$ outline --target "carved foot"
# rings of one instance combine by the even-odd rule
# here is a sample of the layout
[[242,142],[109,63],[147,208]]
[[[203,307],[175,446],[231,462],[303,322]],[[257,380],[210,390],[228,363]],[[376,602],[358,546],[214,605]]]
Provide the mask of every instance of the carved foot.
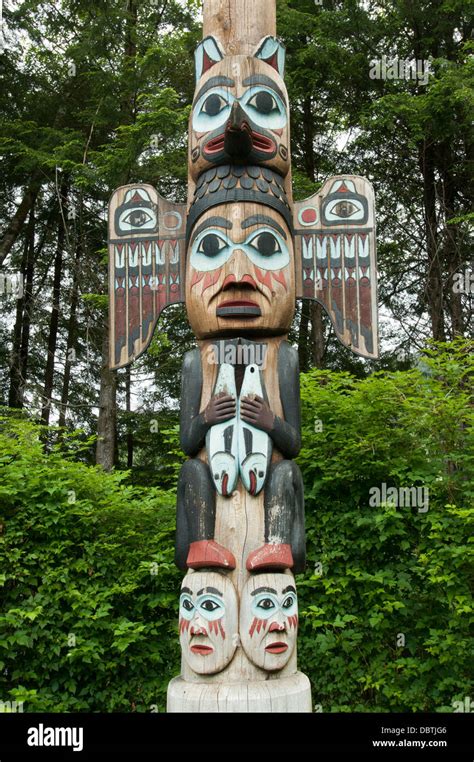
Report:
[[252,552],[249,556],[246,563],[246,567],[248,571],[260,571],[264,569],[276,570],[291,569],[294,563],[290,544],[283,544],[267,543],[258,549]]
[[228,550],[213,540],[204,540],[194,542],[190,544],[188,556],[186,561],[188,568],[199,569],[209,567],[223,568],[229,570],[235,569],[236,563],[234,555]]

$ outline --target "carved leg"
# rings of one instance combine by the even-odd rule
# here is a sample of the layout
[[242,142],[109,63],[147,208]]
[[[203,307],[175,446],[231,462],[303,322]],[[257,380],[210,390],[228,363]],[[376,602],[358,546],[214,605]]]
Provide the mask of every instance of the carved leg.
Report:
[[175,562],[182,571],[191,568],[217,567],[227,569],[235,569],[235,559],[232,553],[214,541],[215,523],[215,511],[216,495],[208,465],[197,459],[191,459],[184,463],[181,470],[178,484],[177,505],[177,521]]
[[291,568],[295,574],[304,571],[305,565],[304,491],[301,473],[296,463],[288,460],[284,460],[272,465],[265,488],[265,545],[251,553],[247,561],[247,570],[252,571],[260,571],[264,569],[280,569]]

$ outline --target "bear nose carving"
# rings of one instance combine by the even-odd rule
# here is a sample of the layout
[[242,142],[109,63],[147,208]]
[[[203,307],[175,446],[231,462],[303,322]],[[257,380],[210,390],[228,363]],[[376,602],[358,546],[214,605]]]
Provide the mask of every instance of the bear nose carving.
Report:
[[224,144],[225,152],[234,159],[246,160],[252,151],[253,145],[250,128],[246,120],[246,115],[239,103],[236,101],[233,105],[229,119],[226,127]]

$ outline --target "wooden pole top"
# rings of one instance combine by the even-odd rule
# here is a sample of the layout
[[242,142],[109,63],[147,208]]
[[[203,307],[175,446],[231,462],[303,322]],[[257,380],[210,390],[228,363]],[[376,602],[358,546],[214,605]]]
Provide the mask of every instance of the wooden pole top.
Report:
[[219,39],[227,55],[251,55],[262,38],[269,35],[276,36],[276,0],[203,0],[203,15],[204,19],[203,32],[203,38],[213,36]]

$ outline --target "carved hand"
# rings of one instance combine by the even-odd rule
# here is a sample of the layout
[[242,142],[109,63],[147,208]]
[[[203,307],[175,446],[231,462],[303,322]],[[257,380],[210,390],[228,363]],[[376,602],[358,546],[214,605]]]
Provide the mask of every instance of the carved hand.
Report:
[[233,397],[222,392],[218,395],[212,397],[204,411],[203,414],[205,422],[210,426],[224,422],[236,416],[236,402]]
[[251,397],[247,397],[241,400],[241,418],[246,422],[268,433],[273,430],[275,421],[275,416],[266,401],[258,395]]

